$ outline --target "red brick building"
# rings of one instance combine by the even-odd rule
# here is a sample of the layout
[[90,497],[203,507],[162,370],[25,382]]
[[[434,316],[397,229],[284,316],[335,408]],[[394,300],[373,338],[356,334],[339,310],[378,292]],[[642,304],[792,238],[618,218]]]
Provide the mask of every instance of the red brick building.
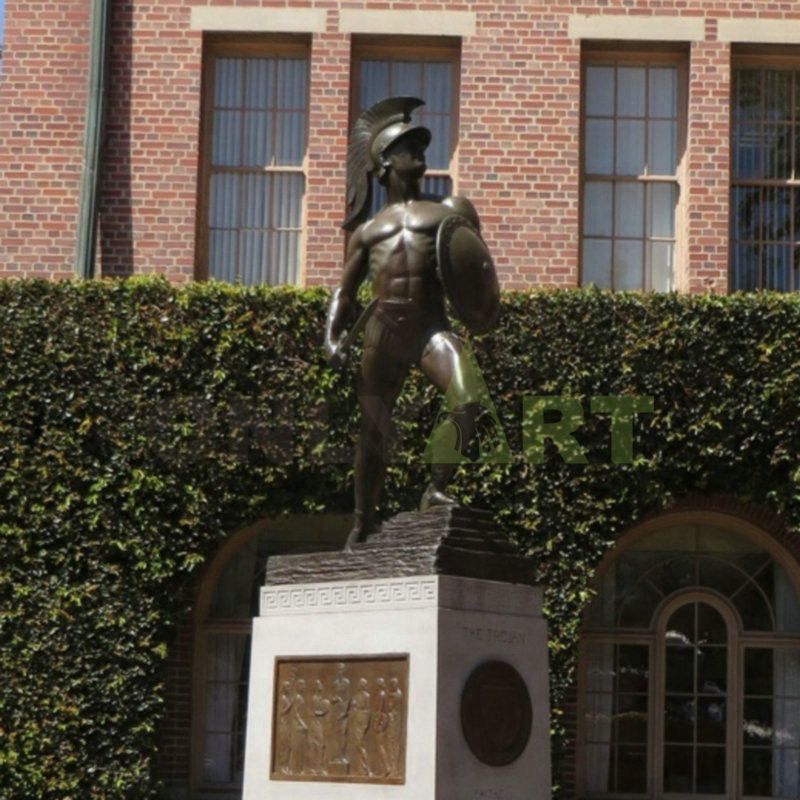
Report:
[[[120,0],[113,2],[105,141],[100,168],[98,276],[159,273],[176,282],[213,277],[250,283],[332,284],[341,269],[347,130],[358,109],[389,93],[417,94],[428,102],[420,117],[434,132],[427,191],[468,195],[476,204],[504,288],[595,284],[612,288],[726,292],[732,289],[800,289],[800,3],[765,0],[554,0],[550,2],[426,2],[323,0],[215,2]],[[0,277],[74,277],[88,95],[90,0],[7,0],[0,98]],[[780,524],[727,507],[687,510],[631,533],[601,572],[606,600],[635,588],[637,565],[649,558],[645,535],[662,536],[663,550],[717,547],[723,528],[735,539],[698,580],[686,636],[697,636],[701,617],[739,637],[715,640],[711,649],[739,648],[726,676],[744,675],[730,701],[741,723],[747,702],[755,709],[766,690],[749,684],[748,658],[775,673],[769,703],[788,719],[800,701],[800,648],[786,644],[800,629],[797,602],[787,587],[800,583],[797,560],[784,554]],[[567,772],[566,795],[661,797],[665,794],[791,797],[800,795],[800,744],[796,735],[776,756],[751,738],[735,747],[708,727],[673,731],[677,743],[648,727],[663,748],[646,749],[635,720],[643,714],[673,725],[677,698],[712,709],[698,682],[684,691],[630,681],[627,687],[592,681],[589,669],[577,700],[589,712],[576,730],[575,774]],[[174,650],[166,719],[161,733],[162,773],[177,797],[238,796],[242,750],[241,689],[246,686],[249,584],[240,582],[269,551],[268,528],[256,526],[233,537],[210,567]],[[635,673],[648,646],[667,665],[673,652],[654,638],[681,608],[669,606],[648,636],[612,635],[601,614],[587,625],[586,663]],[[721,598],[736,568],[762,610],[740,624],[701,588]],[[613,710],[634,720],[626,732],[603,724]],[[764,588],[763,570],[772,571],[770,597]]]

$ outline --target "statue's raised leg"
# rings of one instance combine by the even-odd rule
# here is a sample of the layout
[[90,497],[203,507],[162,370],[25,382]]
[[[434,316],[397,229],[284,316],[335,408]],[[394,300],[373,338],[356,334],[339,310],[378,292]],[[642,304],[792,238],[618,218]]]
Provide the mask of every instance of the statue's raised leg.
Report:
[[[433,336],[424,350],[420,363],[422,371],[445,397],[448,407],[447,417],[442,424],[447,424],[453,427],[454,450],[462,456],[466,455],[474,437],[477,418],[481,411],[481,405],[477,396],[479,382],[474,372],[473,363],[467,356],[463,342],[453,332],[443,331]],[[458,458],[452,458],[442,462],[433,461],[430,482],[422,497],[420,505],[421,510],[437,505],[455,505],[455,501],[446,491],[458,466]]]

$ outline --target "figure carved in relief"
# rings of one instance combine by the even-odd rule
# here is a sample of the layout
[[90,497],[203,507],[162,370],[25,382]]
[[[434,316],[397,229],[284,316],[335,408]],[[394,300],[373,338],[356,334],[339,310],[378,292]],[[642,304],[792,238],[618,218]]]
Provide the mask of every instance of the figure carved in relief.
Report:
[[399,774],[402,743],[402,722],[403,692],[397,678],[390,678],[386,707],[387,719],[387,731],[389,762],[389,775],[394,776]]
[[293,705],[293,701],[290,681],[284,681],[281,686],[278,704],[277,737],[277,747],[276,770],[284,774],[290,774],[292,718],[291,714]]
[[388,731],[387,695],[385,678],[379,677],[376,681],[377,692],[373,718],[372,729],[374,733],[380,762],[380,775],[387,776],[391,774],[390,758],[388,750],[388,743],[387,739]]
[[339,663],[333,682],[334,695],[332,701],[331,749],[333,756],[333,763],[341,765],[348,765],[347,749],[348,719],[351,701],[351,684],[345,673],[346,667],[345,663]]
[[366,678],[359,678],[358,689],[352,699],[351,711],[352,748],[354,756],[352,764],[356,774],[364,776],[371,775],[366,739],[371,720],[371,698],[368,688],[368,682]]
[[319,775],[327,774],[325,758],[326,743],[325,730],[326,719],[331,707],[331,701],[325,697],[322,681],[316,680],[314,686],[314,691],[312,696],[311,713],[308,738],[308,766],[310,774]]
[[291,737],[290,772],[295,775],[304,775],[306,766],[308,738],[308,722],[306,716],[307,712],[305,694],[306,685],[304,679],[299,679],[296,683],[293,701],[292,726]]

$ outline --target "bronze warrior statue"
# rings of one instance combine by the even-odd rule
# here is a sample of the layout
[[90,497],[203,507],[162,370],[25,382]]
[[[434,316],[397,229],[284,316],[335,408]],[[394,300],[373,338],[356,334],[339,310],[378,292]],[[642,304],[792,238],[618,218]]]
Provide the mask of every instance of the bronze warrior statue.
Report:
[[[348,150],[346,230],[351,231],[340,288],[333,294],[325,331],[325,350],[334,364],[355,336],[364,327],[364,349],[358,393],[362,416],[360,437],[355,462],[355,522],[346,546],[365,540],[375,527],[375,514],[384,481],[392,411],[411,365],[416,364],[450,403],[448,419],[454,425],[459,452],[466,453],[473,435],[480,406],[461,339],[449,330],[444,298],[472,332],[480,334],[495,324],[499,308],[499,291],[492,261],[479,233],[479,218],[473,206],[466,198],[450,197],[440,201],[421,199],[420,182],[426,170],[425,151],[431,139],[430,130],[411,121],[410,113],[424,102],[412,97],[395,97],[380,101],[361,114],[353,129]],[[431,481],[422,496],[421,509],[456,502],[445,492],[458,463],[456,458],[449,463],[433,463]],[[387,202],[372,218],[366,219],[370,207],[372,174],[386,188]],[[373,300],[357,320],[357,288],[372,273]]]

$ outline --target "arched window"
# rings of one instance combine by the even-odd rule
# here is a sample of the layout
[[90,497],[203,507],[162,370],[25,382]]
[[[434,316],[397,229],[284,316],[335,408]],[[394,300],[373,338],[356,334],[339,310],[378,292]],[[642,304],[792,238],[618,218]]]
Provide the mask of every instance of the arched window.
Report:
[[341,547],[350,524],[350,519],[339,515],[316,515],[312,517],[294,517],[262,522],[235,535],[221,549],[210,565],[201,588],[196,613],[192,755],[192,785],[196,797],[208,792],[215,797],[240,797],[243,771],[252,618],[258,614],[259,591],[264,582],[267,560],[272,555],[293,552],[307,552]]
[[711,522],[684,514],[672,524],[653,526],[622,542],[600,573],[598,592],[588,612],[581,639],[579,755],[579,793],[586,798],[636,797],[658,800],[675,797],[800,798],[800,609],[797,565],[769,537],[746,524],[716,515]]

